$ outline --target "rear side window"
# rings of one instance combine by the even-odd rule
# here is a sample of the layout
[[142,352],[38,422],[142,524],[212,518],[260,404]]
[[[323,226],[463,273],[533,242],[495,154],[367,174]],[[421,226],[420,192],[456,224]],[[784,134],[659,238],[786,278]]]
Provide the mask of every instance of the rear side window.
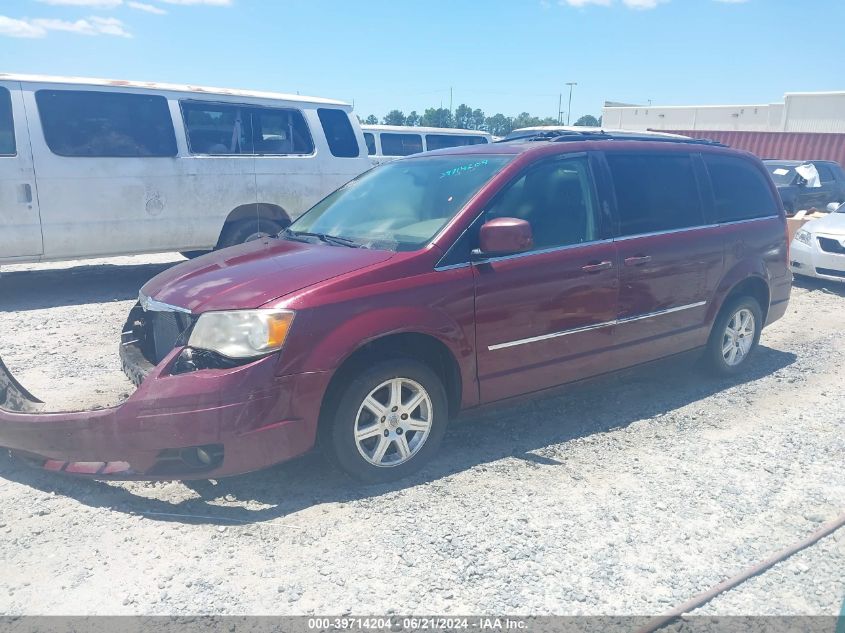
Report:
[[337,157],[358,157],[360,153],[359,144],[347,113],[343,110],[319,108],[317,112],[332,154]]
[[686,154],[651,154],[635,155],[608,153],[607,158],[614,181],[619,217],[619,236],[634,235],[692,227],[704,224],[703,212],[691,157]]
[[717,222],[729,222],[769,216],[778,214],[778,207],[768,183],[761,173],[749,162],[740,158],[704,154],[704,160],[710,175],[714,197],[716,218]]
[[473,145],[487,143],[486,137],[476,136],[446,135],[427,134],[426,137],[427,150],[431,150],[442,149],[452,147]]
[[16,154],[16,148],[12,110],[11,103],[11,96],[9,90],[0,86],[0,155],[10,156]]
[[368,151],[368,155],[376,155],[375,137],[372,133],[366,132],[364,136]]
[[296,155],[313,153],[314,145],[306,122],[301,112],[293,109],[260,107],[243,105],[182,101],[181,106],[189,148],[192,154],[217,155]]
[[166,98],[155,95],[91,91],[39,90],[35,94],[46,142],[53,154],[71,157],[171,157],[177,154],[174,130]]
[[818,172],[822,183],[826,183],[836,181],[832,170],[829,165],[821,163],[815,163]]
[[418,134],[381,133],[382,154],[385,156],[405,156],[422,152],[423,150],[422,137]]

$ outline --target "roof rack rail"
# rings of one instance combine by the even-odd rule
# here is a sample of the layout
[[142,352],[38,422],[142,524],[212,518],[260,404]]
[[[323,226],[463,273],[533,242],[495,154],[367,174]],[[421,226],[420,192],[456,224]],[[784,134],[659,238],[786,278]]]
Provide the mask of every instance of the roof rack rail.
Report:
[[552,142],[572,142],[592,140],[619,140],[677,143],[705,145],[725,147],[723,143],[708,139],[699,139],[665,135],[616,132],[594,131],[577,132],[573,131],[559,131],[549,130],[529,133],[508,139],[497,140],[496,143],[545,141]]

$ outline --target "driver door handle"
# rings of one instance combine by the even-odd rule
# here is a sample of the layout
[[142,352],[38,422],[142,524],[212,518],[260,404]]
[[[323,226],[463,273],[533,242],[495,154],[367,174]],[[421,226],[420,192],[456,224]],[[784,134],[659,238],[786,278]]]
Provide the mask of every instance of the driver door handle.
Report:
[[610,269],[614,266],[611,261],[602,261],[600,262],[592,262],[586,265],[582,266],[582,271],[586,273],[594,273]]

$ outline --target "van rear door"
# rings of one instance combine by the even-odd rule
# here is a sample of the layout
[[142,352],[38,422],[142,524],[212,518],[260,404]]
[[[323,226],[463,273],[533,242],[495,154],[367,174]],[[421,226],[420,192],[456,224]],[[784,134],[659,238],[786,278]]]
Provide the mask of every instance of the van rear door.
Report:
[[36,257],[42,254],[42,233],[32,156],[26,118],[19,83],[0,80],[0,233],[3,237],[0,247],[0,259],[16,257]]

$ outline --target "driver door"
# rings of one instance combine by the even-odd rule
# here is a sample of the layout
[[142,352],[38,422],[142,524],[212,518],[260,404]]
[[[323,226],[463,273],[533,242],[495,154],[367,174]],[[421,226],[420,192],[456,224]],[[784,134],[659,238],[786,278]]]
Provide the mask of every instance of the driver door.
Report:
[[498,217],[517,217],[531,223],[535,247],[529,252],[475,261],[477,363],[481,402],[488,402],[550,387],[607,370],[614,338],[618,291],[618,270],[616,250],[599,209],[604,208],[597,194],[588,157],[583,154],[541,162],[531,166],[504,189],[486,211],[485,221]]

